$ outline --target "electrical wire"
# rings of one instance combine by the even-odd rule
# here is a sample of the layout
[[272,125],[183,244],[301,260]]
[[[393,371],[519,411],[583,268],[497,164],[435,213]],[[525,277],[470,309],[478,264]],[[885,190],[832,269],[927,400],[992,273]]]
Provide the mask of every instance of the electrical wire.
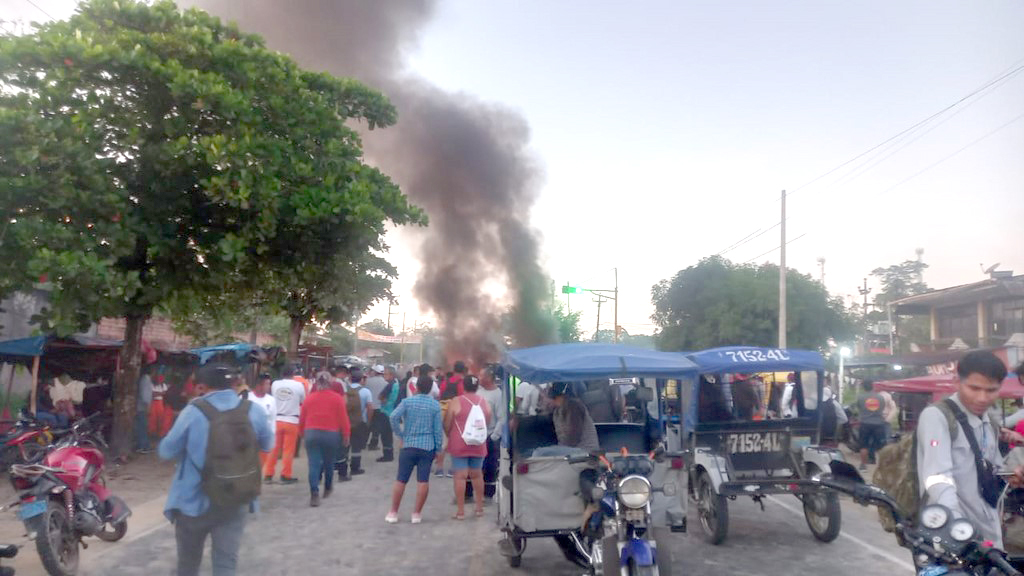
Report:
[[[910,135],[950,110],[986,91],[993,91],[1024,70],[1024,59],[1021,59],[980,86],[966,95],[949,105],[865,151],[792,190],[786,192],[786,197],[796,193],[829,176],[847,166],[877,151],[884,150],[889,144],[898,144],[903,137]],[[781,223],[777,223],[767,229],[760,231],[756,230],[716,254],[723,255],[745,245],[761,236],[769,231],[779,227]],[[897,150],[862,171],[858,176],[899,151]],[[933,127],[906,144],[904,148],[932,130]]]
[[[782,248],[782,245],[773,248],[759,255],[744,262],[744,264],[750,263],[776,251]],[[796,237],[788,241],[784,244],[787,246],[790,244],[799,240],[808,234],[808,232],[805,232]]]
[[46,16],[51,20],[57,20],[32,0],[24,0],[29,4],[34,7],[40,12]]

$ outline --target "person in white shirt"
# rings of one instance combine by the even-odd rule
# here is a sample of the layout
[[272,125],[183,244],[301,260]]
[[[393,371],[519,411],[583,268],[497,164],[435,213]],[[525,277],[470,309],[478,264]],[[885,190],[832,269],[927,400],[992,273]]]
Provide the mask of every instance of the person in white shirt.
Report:
[[[433,378],[435,371],[433,367],[428,364],[424,364],[417,367],[415,374],[407,380],[407,397],[412,397],[418,394],[416,386],[419,377],[424,374],[429,377]],[[430,394],[435,400],[440,400],[440,389],[435,378]]]
[[537,387],[526,381],[519,381],[515,387],[516,409],[516,414],[523,416],[533,416],[537,414],[539,395],[539,391]]
[[271,455],[266,461],[264,468],[264,480],[268,483],[272,481],[275,472],[277,459],[281,457],[283,461],[280,480],[284,484],[293,484],[299,482],[292,474],[292,469],[299,433],[299,419],[301,411],[301,405],[305,397],[305,388],[302,383],[292,378],[295,374],[295,368],[287,365],[282,371],[282,379],[272,382],[271,393],[275,400],[277,407],[274,449]]
[[[275,398],[271,393],[271,375],[264,373],[259,375],[259,379],[257,385],[253,388],[248,396],[250,401],[262,407],[266,411],[268,423],[272,434],[276,434],[277,403]],[[260,452],[260,457],[261,467],[266,465],[266,460],[271,452]]]

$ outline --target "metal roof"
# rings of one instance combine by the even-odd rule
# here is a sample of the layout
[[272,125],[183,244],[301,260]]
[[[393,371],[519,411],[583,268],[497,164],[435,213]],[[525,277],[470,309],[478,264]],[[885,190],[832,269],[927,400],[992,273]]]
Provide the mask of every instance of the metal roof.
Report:
[[1019,275],[1009,278],[993,278],[970,284],[961,285],[932,291],[923,294],[907,297],[893,302],[894,311],[899,314],[922,314],[927,313],[933,308],[948,307],[979,302],[1015,298],[1024,298],[1024,275]]

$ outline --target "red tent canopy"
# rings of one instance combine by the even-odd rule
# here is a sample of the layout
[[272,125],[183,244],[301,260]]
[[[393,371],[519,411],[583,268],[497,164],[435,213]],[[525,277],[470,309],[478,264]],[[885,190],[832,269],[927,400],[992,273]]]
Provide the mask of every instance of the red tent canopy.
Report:
[[[934,402],[952,394],[956,391],[955,384],[957,377],[953,373],[944,375],[930,375],[898,380],[880,381],[875,383],[873,389],[877,391],[920,393],[931,393]],[[1015,375],[1011,375],[1004,380],[1000,389],[1000,398],[1024,398],[1024,387]]]

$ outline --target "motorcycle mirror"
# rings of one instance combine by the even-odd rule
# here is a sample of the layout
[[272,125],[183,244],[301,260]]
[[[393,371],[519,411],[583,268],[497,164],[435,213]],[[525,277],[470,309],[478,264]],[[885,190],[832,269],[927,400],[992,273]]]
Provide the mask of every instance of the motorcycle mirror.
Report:
[[845,480],[854,484],[865,484],[865,481],[856,468],[848,463],[839,461],[832,461],[829,465],[831,470],[831,474],[834,479]]

